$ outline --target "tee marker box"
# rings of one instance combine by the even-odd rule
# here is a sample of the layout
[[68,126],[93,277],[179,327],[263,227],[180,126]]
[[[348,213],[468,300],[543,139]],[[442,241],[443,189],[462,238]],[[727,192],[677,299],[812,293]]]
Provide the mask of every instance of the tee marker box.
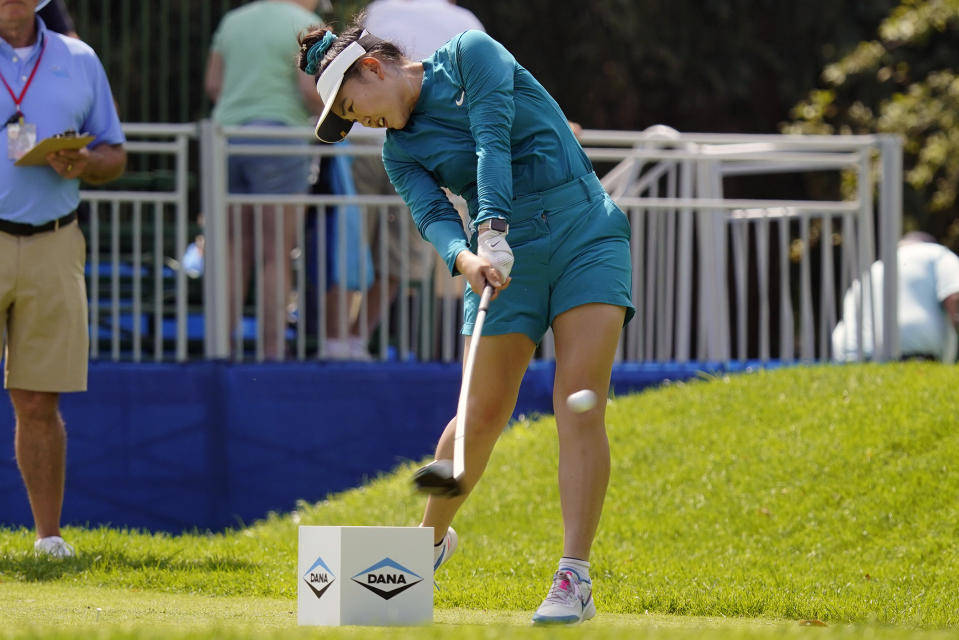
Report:
[[298,534],[298,624],[318,626],[362,625],[415,625],[431,623],[433,618],[433,528],[406,527],[300,526]]

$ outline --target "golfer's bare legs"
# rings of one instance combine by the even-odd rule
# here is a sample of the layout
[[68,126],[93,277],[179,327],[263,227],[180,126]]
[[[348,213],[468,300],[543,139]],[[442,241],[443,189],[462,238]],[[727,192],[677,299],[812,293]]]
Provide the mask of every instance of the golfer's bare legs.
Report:
[[[611,370],[626,310],[621,307],[603,304],[589,304],[574,308],[556,317],[553,324],[556,355],[556,370],[553,399],[559,438],[559,485],[565,533],[563,555],[588,561],[592,543],[598,527],[610,473],[610,452],[605,426],[605,413]],[[592,389],[598,396],[597,407],[582,413],[574,413],[566,405],[568,394],[581,389]]]
[[16,414],[15,441],[15,454],[26,488],[36,527],[37,539],[60,535],[60,520],[64,493],[65,473],[66,438],[64,424],[58,410],[58,394],[17,389],[10,389],[9,393]]
[[[508,334],[497,336],[483,336],[478,347],[473,372],[467,411],[466,428],[464,494],[454,498],[441,498],[432,496],[428,499],[422,525],[434,527],[435,543],[440,541],[469,492],[476,484],[484,471],[496,441],[511,417],[518,395],[519,387],[535,348],[533,342],[524,334]],[[455,428],[455,416],[448,424],[441,437],[436,452],[436,459],[452,459]],[[464,353],[468,352],[470,340],[467,336]]]

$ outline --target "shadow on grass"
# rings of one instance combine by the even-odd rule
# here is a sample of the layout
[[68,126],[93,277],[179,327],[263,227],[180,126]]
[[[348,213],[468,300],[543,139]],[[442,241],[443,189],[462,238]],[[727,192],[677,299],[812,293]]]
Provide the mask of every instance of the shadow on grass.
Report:
[[79,574],[90,571],[121,572],[128,570],[148,570],[166,572],[193,571],[239,573],[248,573],[258,568],[255,563],[234,558],[214,556],[200,559],[182,559],[173,554],[168,555],[152,554],[129,554],[122,551],[92,549],[72,558],[57,559],[44,556],[37,556],[30,552],[0,555],[0,576],[6,576],[17,580],[39,582],[56,580],[64,576]]

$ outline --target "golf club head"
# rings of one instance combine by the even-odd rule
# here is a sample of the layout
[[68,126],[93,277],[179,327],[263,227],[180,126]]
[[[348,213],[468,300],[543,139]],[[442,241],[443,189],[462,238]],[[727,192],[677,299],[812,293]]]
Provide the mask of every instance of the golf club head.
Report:
[[453,475],[453,466],[451,460],[442,459],[433,461],[417,470],[413,478],[414,486],[419,492],[442,497],[454,497],[462,494],[462,489],[458,481]]

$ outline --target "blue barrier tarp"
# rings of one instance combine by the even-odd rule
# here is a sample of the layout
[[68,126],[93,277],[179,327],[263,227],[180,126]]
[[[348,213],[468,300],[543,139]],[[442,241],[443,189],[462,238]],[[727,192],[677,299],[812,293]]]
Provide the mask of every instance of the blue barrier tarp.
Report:
[[[252,522],[271,512],[294,510],[297,500],[320,501],[332,493],[352,488],[409,460],[420,460],[432,454],[437,438],[455,411],[461,372],[459,363],[325,363],[239,364],[216,362],[173,364],[133,364],[95,362],[90,365],[89,392],[61,395],[61,408],[68,430],[67,488],[63,514],[64,524],[141,528],[173,532],[196,529],[219,530]],[[0,524],[7,526],[32,526],[30,510],[13,454],[13,412],[6,394],[0,394],[0,425],[5,436],[0,445]],[[695,364],[622,364],[613,369],[613,393],[624,394],[669,380],[688,379],[703,371],[731,370],[727,365]],[[552,363],[534,363],[526,374],[514,415],[552,412]]]

